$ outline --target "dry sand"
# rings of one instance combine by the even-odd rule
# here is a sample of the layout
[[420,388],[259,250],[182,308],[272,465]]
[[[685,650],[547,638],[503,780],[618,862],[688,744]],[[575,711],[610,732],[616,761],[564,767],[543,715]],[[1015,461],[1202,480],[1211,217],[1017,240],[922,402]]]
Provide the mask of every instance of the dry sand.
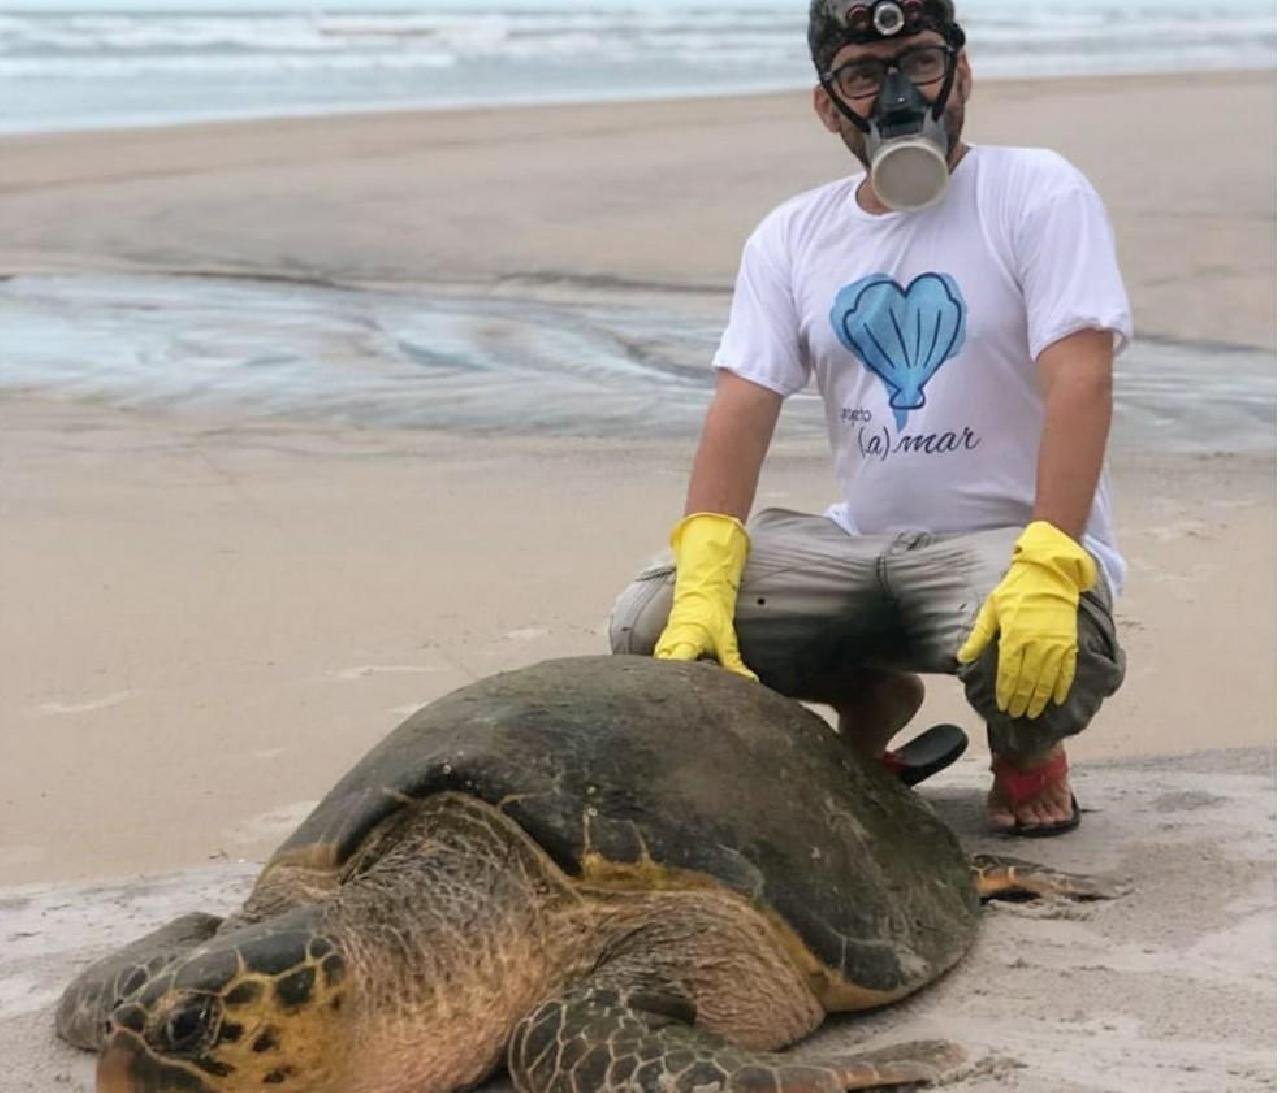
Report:
[[[6,888],[0,888],[0,1057],[17,1062],[0,1077],[0,1091],[90,1090],[92,1062],[51,1039],[50,1006],[63,984],[91,957],[185,910],[229,908],[260,861],[350,763],[416,705],[476,677],[550,656],[602,650],[602,611],[679,504],[687,453],[522,440],[471,445],[419,434],[200,423],[12,399],[4,406],[5,542],[0,633],[8,756],[0,808]],[[1131,661],[1128,683],[1073,749],[1087,823],[1070,839],[997,849],[1080,870],[1118,871],[1134,877],[1134,895],[1099,908],[991,911],[976,953],[933,991],[870,1021],[840,1021],[820,1039],[827,1046],[942,1034],[963,1042],[980,1066],[954,1088],[1054,1093],[1215,1093],[1273,1089],[1274,885],[1272,468],[1264,457],[1193,457],[1118,467],[1117,493],[1133,575],[1118,618]],[[761,493],[767,503],[812,507],[827,497],[823,458],[794,452],[772,459]],[[982,848],[980,809],[981,749],[928,790],[970,845]],[[925,715],[975,726],[955,683],[933,685]]]
[[[1078,768],[1078,785],[1089,808],[1087,836],[1016,848],[1044,862],[1075,871],[1112,872],[1130,879],[1135,891],[1117,903],[1093,905],[990,905],[977,947],[940,983],[877,1015],[832,1019],[802,1050],[805,1055],[854,1050],[913,1039],[949,1038],[965,1046],[970,1061],[945,1088],[972,1093],[1258,1093],[1274,1089],[1274,786],[1271,751],[1234,749],[1178,758],[1093,762]],[[187,910],[227,911],[245,892],[255,870],[244,863],[223,863],[133,880],[91,885],[30,885],[0,895],[0,1056],[12,1064],[0,1087],[14,1093],[91,1093],[93,1060],[49,1038],[49,1010],[60,987],[88,960]],[[978,761],[966,759],[923,791],[970,846],[1008,854],[1008,842],[984,838],[973,783],[982,776]],[[485,1087],[486,1093],[508,1093],[511,1085],[501,1076]]]
[[[550,440],[459,440],[423,433],[218,423],[11,399],[4,407],[5,564],[0,572],[0,663],[6,664],[4,718],[13,748],[0,802],[4,875],[13,882],[173,869],[217,855],[252,857],[267,853],[342,770],[416,705],[492,672],[552,656],[604,651],[604,616],[614,596],[660,541],[682,499],[689,452]],[[1274,677],[1271,467],[1267,457],[1189,457],[1160,464],[1129,456],[1115,483],[1132,579],[1117,616],[1131,662],[1126,685],[1073,750],[1081,759],[1170,753],[1272,741]],[[778,451],[761,486],[760,502],[813,511],[829,498],[830,471],[822,454]],[[973,724],[957,684],[944,678],[931,690],[929,714]]]
[[[601,651],[606,607],[680,509],[691,446],[445,435],[166,416],[12,395],[0,401],[0,664],[4,750],[0,796],[0,1090],[89,1089],[92,1064],[51,1040],[48,1006],[81,962],[185,909],[228,907],[259,861],[353,760],[414,707],[473,678],[554,655]],[[870,1021],[837,1022],[820,1041],[947,1034],[967,1044],[981,1063],[955,1089],[1214,1093],[1274,1088],[1274,457],[1126,453],[1114,465],[1119,523],[1133,576],[1117,615],[1131,661],[1128,683],[1073,749],[1087,822],[1075,837],[1013,850],[1062,866],[1132,874],[1134,895],[1087,911],[992,911],[974,956],[935,989]],[[744,232],[777,199],[846,168],[790,95],[750,99],[207,126],[169,131],[14,139],[0,143],[0,270],[200,270],[355,281],[466,283],[547,293],[664,284],[722,300]],[[974,139],[1057,146],[1088,171],[1109,200],[1142,333],[1273,347],[1273,75],[991,85],[972,105]],[[820,451],[783,442],[767,466],[760,502],[812,509],[830,499],[830,472]],[[974,754],[928,791],[969,842],[980,845],[981,754]],[[938,681],[923,716],[974,723],[952,681]]]

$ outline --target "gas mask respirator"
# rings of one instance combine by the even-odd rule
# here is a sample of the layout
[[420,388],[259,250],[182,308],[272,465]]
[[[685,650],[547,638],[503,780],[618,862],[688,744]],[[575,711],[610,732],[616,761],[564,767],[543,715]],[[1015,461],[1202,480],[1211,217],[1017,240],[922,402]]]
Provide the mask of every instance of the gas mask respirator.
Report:
[[[949,181],[948,157],[951,149],[943,115],[954,82],[957,54],[964,42],[963,30],[948,17],[950,11],[929,0],[874,0],[841,4],[838,0],[815,0],[814,10],[822,6],[824,17],[840,26],[838,47],[912,36],[926,29],[941,33],[947,45],[910,50],[880,62],[882,78],[870,118],[862,117],[846,105],[847,92],[842,90],[839,71],[821,74],[820,81],[841,113],[864,134],[870,182],[881,202],[897,211],[915,211],[941,202]],[[936,99],[927,99],[917,84],[940,82]]]
[[935,205],[944,196],[949,179],[948,157],[949,143],[940,111],[945,99],[941,97],[936,105],[928,102],[914,84],[898,70],[887,74],[866,134],[866,150],[869,163],[871,185],[884,203],[894,210],[909,211]]

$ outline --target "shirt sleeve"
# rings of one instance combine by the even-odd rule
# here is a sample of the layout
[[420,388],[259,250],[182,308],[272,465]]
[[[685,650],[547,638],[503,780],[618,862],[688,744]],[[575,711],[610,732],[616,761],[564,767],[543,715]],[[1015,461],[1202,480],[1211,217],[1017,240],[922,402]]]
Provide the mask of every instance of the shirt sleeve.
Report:
[[786,397],[802,389],[808,382],[811,369],[802,345],[798,314],[789,277],[785,273],[785,256],[767,221],[746,241],[735,285],[729,321],[713,360],[713,364]]
[[1072,168],[1070,176],[1056,181],[1051,192],[1032,206],[1018,235],[1018,272],[1026,303],[1027,331],[1032,360],[1038,359],[1046,346],[1083,329],[1111,329],[1117,356],[1128,345],[1133,333],[1131,310],[1118,265],[1113,233],[1102,201],[1084,176]]

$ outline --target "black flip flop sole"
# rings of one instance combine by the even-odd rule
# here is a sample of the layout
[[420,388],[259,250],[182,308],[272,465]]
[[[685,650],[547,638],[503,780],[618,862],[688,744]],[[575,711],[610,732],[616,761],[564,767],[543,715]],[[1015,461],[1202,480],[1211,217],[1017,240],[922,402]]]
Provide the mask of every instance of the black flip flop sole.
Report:
[[994,828],[995,833],[1006,837],[1035,838],[1050,837],[1065,834],[1078,828],[1081,820],[1081,810],[1073,792],[1071,797],[1072,815],[1069,819],[1055,823],[1024,825],[1018,824],[1010,828]]
[[929,728],[901,747],[894,750],[886,756],[886,763],[904,785],[909,787],[914,786],[951,765],[963,755],[968,746],[968,737],[961,728],[952,724],[940,724]]

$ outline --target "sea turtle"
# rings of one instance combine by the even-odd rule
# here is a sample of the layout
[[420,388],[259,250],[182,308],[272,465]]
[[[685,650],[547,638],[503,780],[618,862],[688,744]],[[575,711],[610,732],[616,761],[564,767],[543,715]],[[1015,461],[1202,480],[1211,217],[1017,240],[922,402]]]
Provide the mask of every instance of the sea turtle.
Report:
[[438,699],[409,718],[350,771],[268,861],[241,910],[227,919],[189,914],[86,970],[66,991],[56,1013],[57,1032],[75,1045],[100,1051],[98,1093],[221,1093],[271,1089],[331,1093],[430,1093],[472,1087],[506,1061],[516,1089],[531,1091],[837,1091],[930,1081],[956,1060],[954,1045],[937,1041],[801,1063],[776,1051],[817,1029],[827,1012],[873,1008],[905,996],[949,969],[974,942],[982,897],[1002,893],[1106,896],[1106,884],[1007,861],[969,858],[931,809],[878,764],[863,760],[822,720],[799,704],[712,665],[625,656],[554,660],[488,678]]

